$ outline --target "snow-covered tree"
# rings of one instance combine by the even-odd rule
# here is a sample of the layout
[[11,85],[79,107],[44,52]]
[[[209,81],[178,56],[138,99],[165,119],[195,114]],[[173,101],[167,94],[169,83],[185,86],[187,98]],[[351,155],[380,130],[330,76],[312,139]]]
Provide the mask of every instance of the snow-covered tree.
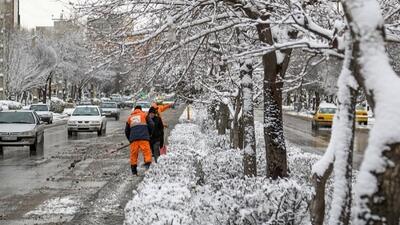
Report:
[[24,31],[16,31],[12,36],[9,46],[9,54],[7,60],[7,86],[9,95],[15,95],[20,100],[24,97],[24,93],[43,86],[45,85],[48,77],[55,68],[57,61],[57,55],[53,47],[47,45],[47,40],[33,36]]

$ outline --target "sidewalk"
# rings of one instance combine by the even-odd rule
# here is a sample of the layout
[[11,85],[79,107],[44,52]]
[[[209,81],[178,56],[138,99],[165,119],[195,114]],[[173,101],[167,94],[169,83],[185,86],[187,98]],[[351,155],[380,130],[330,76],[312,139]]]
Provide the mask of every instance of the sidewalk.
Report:
[[253,178],[243,178],[242,157],[241,151],[229,148],[226,136],[219,136],[206,119],[207,111],[193,108],[191,114],[191,120],[187,120],[187,110],[181,115],[180,124],[176,125],[169,138],[168,153],[160,157],[159,163],[151,167],[142,182],[134,193],[134,197],[127,205],[125,209],[125,224],[130,225],[158,225],[171,224],[175,225],[226,224],[244,224],[250,222],[254,224],[286,224],[290,221],[300,225],[309,223],[308,204],[311,193],[311,188],[308,179],[310,171],[310,167],[320,156],[304,153],[292,146],[289,147],[289,165],[294,169],[289,179],[274,181],[265,178],[265,151],[259,135],[262,135],[262,124],[257,124],[257,152],[259,175]]

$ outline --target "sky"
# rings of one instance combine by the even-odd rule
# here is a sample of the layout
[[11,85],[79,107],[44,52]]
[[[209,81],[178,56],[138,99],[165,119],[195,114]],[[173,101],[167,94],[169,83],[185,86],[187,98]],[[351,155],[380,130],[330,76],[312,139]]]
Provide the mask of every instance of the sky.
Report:
[[65,0],[59,1],[61,0],[20,0],[20,9],[21,23],[22,27],[30,29],[34,28],[37,26],[53,26],[52,15],[54,15],[54,18],[59,18],[63,8],[68,19],[69,11],[67,6],[69,5],[64,2],[69,2]]

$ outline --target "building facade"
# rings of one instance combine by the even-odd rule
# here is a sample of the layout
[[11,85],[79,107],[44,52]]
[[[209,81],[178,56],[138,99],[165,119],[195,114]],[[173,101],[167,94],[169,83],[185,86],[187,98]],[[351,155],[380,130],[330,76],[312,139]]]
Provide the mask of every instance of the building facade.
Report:
[[19,0],[0,0],[0,99],[7,99],[6,93],[7,77],[6,70],[7,66],[8,50],[8,44],[12,30],[19,27],[20,23],[19,4]]

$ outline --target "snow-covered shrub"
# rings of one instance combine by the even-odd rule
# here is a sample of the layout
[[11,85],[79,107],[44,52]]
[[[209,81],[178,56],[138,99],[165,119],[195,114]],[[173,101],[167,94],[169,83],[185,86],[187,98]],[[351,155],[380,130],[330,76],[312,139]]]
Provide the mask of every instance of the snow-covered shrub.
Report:
[[15,110],[22,109],[22,104],[18,102],[7,100],[1,100],[0,103],[0,108],[2,108],[2,110]]
[[288,162],[290,172],[290,176],[300,182],[304,182],[310,184],[310,179],[312,175],[312,170],[311,172],[312,165],[313,165],[320,159],[319,155],[303,152],[297,147],[287,142],[287,146]]
[[125,224],[132,224],[154,225],[174,224],[192,224],[192,220],[190,214],[190,209],[191,190],[195,185],[197,180],[196,175],[195,161],[196,155],[200,154],[194,146],[203,146],[202,141],[198,138],[201,136],[199,127],[194,124],[187,123],[176,125],[169,138],[168,154],[162,155],[159,159],[158,164],[153,165],[146,175],[144,180],[138,187],[137,192],[133,200],[128,203],[125,210]]
[[310,191],[298,184],[293,180],[279,180],[275,181],[267,179],[263,177],[257,177],[253,178],[248,178],[244,179],[238,178],[216,181],[211,185],[200,187],[196,190],[195,198],[192,201],[193,206],[194,224],[235,224],[239,225],[246,224],[279,224],[292,225],[306,224],[308,220],[308,203],[310,199]]
[[51,100],[50,107],[50,111],[57,113],[62,113],[65,107],[65,102],[62,100],[58,98],[52,97]]
[[243,166],[242,162],[243,158],[242,154],[239,150],[231,149],[215,152],[211,154],[207,157],[201,161],[203,171],[206,174],[205,179],[206,183],[211,183],[216,182],[220,180],[223,180],[243,177]]
[[[203,120],[196,119],[179,124],[173,130],[169,139],[169,150],[167,154],[160,157],[158,164],[153,165],[147,173],[143,182],[139,185],[134,199],[127,204],[125,225],[142,224],[204,225],[235,224],[241,225],[266,224],[285,225],[289,224],[298,225],[309,224],[308,211],[312,190],[309,180],[305,178],[310,176],[310,165],[318,158],[304,153],[292,146],[288,146],[288,160],[291,167],[295,168],[288,179],[272,180],[265,178],[265,148],[261,123],[256,123],[258,176],[253,178],[243,178],[243,156],[240,150],[230,149],[228,135],[218,135],[215,129],[202,128],[208,118],[204,116]],[[196,116],[202,114],[197,112]]]

